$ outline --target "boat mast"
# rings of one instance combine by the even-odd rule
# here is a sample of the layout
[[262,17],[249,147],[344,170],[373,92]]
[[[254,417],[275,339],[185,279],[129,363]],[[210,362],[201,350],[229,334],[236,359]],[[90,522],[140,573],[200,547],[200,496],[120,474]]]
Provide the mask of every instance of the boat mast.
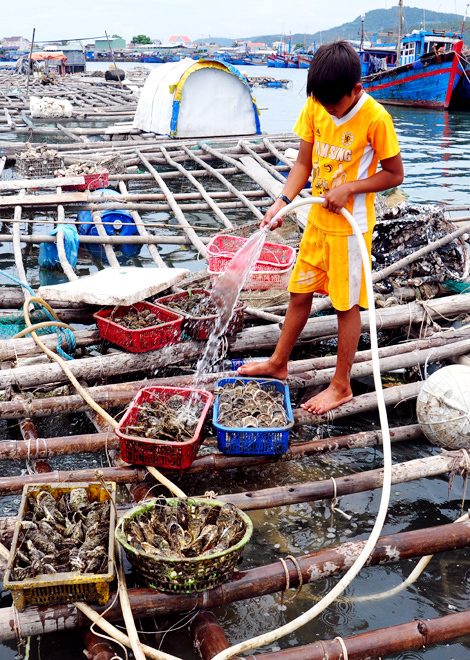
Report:
[[465,23],[467,15],[469,4],[467,4],[463,18],[460,37],[463,39],[464,31],[465,27]]
[[400,66],[401,58],[401,47],[402,31],[403,9],[403,0],[399,0],[399,14],[398,27],[397,50],[397,66]]

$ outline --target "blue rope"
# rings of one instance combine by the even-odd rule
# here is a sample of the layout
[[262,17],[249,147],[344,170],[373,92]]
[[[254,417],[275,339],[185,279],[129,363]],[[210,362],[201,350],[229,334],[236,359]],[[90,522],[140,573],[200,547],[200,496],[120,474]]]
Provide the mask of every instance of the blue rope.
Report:
[[[76,341],[73,333],[70,329],[53,326],[50,329],[55,328],[58,340],[56,349],[59,355],[60,355],[65,359],[70,360],[75,359],[62,349],[62,341],[65,336],[67,343],[68,351],[71,353],[75,352],[76,348]],[[36,295],[32,288],[26,283],[21,281],[17,278],[1,269],[0,270],[0,274],[3,275],[22,287],[28,290],[28,291],[32,297]],[[50,321],[54,321],[56,320],[53,316],[42,303],[32,302],[33,306],[40,304]]]

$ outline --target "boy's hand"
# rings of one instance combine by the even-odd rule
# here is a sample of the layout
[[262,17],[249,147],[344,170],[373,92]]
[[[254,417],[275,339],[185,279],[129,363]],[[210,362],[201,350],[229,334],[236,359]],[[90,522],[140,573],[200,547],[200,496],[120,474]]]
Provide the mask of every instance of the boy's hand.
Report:
[[345,205],[353,193],[349,181],[329,191],[323,196],[324,200],[322,206],[332,212],[338,214]]
[[280,210],[286,206],[286,203],[281,199],[276,199],[266,213],[262,221],[261,220],[260,228],[268,226],[269,229],[275,229],[278,227],[282,226],[283,221],[283,217],[278,219],[271,227],[270,224],[272,219]]

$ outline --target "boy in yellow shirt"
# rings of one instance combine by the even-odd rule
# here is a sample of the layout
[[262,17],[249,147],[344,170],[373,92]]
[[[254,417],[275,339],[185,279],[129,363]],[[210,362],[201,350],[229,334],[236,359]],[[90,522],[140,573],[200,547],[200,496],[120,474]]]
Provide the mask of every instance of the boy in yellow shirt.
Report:
[[[301,406],[313,414],[322,414],[350,400],[353,396],[350,381],[350,374],[361,331],[360,309],[368,306],[361,257],[357,240],[349,223],[339,212],[343,206],[353,215],[361,230],[370,254],[375,217],[374,206],[375,193],[397,186],[403,181],[403,165],[392,120],[386,109],[362,90],[360,58],[351,45],[343,40],[320,46],[314,57],[308,73],[307,90],[308,99],[294,128],[301,141],[297,160],[288,177],[281,194],[265,215],[260,227],[269,224],[275,214],[298,195],[312,174],[312,195],[324,197],[323,204],[312,204],[294,270],[289,283],[290,301],[280,338],[273,354],[267,362],[243,364],[238,370],[240,374],[250,376],[261,375],[286,379],[288,358],[310,315],[313,292],[327,293],[330,297],[338,320],[338,348],[335,375],[327,388]],[[279,219],[273,228],[283,223]],[[377,172],[379,161],[382,169]]]

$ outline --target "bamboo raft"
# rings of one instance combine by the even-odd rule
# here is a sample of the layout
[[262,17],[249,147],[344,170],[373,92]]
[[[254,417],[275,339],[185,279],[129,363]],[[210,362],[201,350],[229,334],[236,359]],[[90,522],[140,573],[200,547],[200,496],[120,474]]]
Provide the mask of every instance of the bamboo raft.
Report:
[[[124,241],[147,247],[146,267],[167,268],[164,250],[168,247],[184,248],[190,259],[205,258],[208,238],[218,232],[247,235],[280,192],[292,163],[284,156],[285,149],[298,147],[298,139],[292,134],[229,138],[218,141],[175,140],[134,131],[127,120],[133,116],[137,99],[133,91],[114,83],[79,81],[54,85],[54,96],[63,95],[74,102],[74,121],[101,121],[100,127],[44,127],[29,118],[26,95],[7,96],[7,86],[24,88],[24,78],[9,75],[7,83],[0,72],[0,134],[0,199],[1,241],[6,244],[18,279],[26,284],[31,260],[40,243],[56,242],[63,272],[70,282],[78,277],[65,256],[63,232],[50,236],[47,229],[63,223],[76,223],[77,211],[90,210],[99,236],[80,236],[80,243],[104,245],[110,268],[119,267],[117,252]],[[97,415],[72,388],[60,367],[46,359],[31,338],[0,339],[0,419],[18,423],[18,438],[0,441],[0,461],[14,461],[16,474],[0,479],[0,495],[19,494],[27,483],[94,481],[99,476],[127,487],[129,502],[139,502],[156,483],[144,467],[130,466],[119,459],[119,441],[112,428]],[[470,293],[454,294],[437,285],[399,287],[388,293],[376,293],[376,318],[380,332],[405,335],[400,342],[379,347],[382,375],[392,384],[384,390],[388,410],[419,395],[422,380],[403,383],[393,379],[396,370],[419,371],[433,362],[470,363]],[[260,564],[238,572],[230,582],[202,594],[167,595],[144,587],[128,589],[134,618],[149,619],[200,610],[191,623],[191,633],[203,660],[208,660],[230,645],[211,609],[268,594],[278,594],[346,571],[360,551],[360,540],[290,559],[285,570],[280,562]],[[193,386],[195,378],[184,370],[201,356],[201,342],[192,341],[138,355],[119,350],[100,352],[101,338],[93,323],[94,305],[51,301],[51,305],[63,322],[81,324],[74,334],[79,355],[67,365],[97,403],[109,411],[123,410],[143,385]],[[204,480],[235,470],[256,470],[335,452],[352,452],[381,445],[381,433],[375,430],[341,434],[341,420],[377,410],[376,394],[366,391],[328,415],[314,416],[297,406],[294,411],[295,429],[325,429],[338,424],[336,434],[292,441],[286,454],[277,457],[224,455],[217,451],[214,440],[209,437],[192,465],[175,479],[188,494],[200,495]],[[84,178],[17,179],[14,174],[16,155],[25,145],[15,139],[25,134],[37,146],[47,135],[57,141],[48,143],[68,165],[119,154],[123,170],[110,175],[110,183],[120,194],[105,197],[94,192],[63,192],[63,186],[82,184]],[[218,499],[236,504],[241,510],[258,511],[296,504],[334,500],[338,497],[382,488],[382,470],[374,469],[345,476],[218,495]],[[350,659],[389,654],[455,639],[470,632],[470,612],[370,632],[343,640]],[[301,336],[303,355],[294,352],[286,381],[292,392],[312,392],[330,381],[336,364],[336,355],[315,356],[315,347],[337,336],[336,316],[325,314],[332,308],[328,297],[314,297],[311,316]],[[269,352],[277,343],[287,305],[285,293],[279,291],[245,295],[247,323],[241,332],[226,339],[226,354],[229,358]],[[469,521],[383,536],[369,563],[374,566],[469,547]],[[23,613],[10,606],[0,609],[0,642],[89,625],[89,618],[72,604],[58,607],[30,607]],[[468,468],[463,452],[450,452],[395,464],[392,483],[399,484],[440,475],[467,476]],[[306,658],[344,658],[344,648],[334,639],[267,654],[278,660],[302,660]],[[132,237],[107,236],[99,217],[102,210],[126,210],[131,213],[139,233]],[[376,285],[400,268],[468,232],[468,217],[455,232],[373,275]],[[44,436],[39,428],[51,428],[64,413],[71,421],[84,414],[92,428],[73,435]],[[108,468],[52,469],[57,458],[85,455],[109,456]],[[4,286],[0,293],[0,320],[19,310],[28,292],[20,287]],[[417,424],[391,428],[393,443],[421,443],[424,435]],[[90,657],[111,658],[115,651],[89,631],[83,637]],[[370,350],[358,351],[351,376],[356,383],[372,374]],[[173,292],[210,282],[203,260],[199,271],[177,285]],[[9,547],[15,518],[0,518],[1,542]],[[210,391],[217,380],[234,372],[207,373],[201,386]],[[305,226],[306,212],[299,210],[291,220],[294,236]],[[108,621],[123,620],[118,604],[105,613]],[[30,94],[50,95],[51,90],[33,81]],[[44,338],[45,345],[55,352],[57,339],[53,334]],[[369,328],[368,311],[360,316],[364,334]],[[26,465],[25,474],[18,474],[18,465]],[[309,358],[303,352],[312,345]]]

